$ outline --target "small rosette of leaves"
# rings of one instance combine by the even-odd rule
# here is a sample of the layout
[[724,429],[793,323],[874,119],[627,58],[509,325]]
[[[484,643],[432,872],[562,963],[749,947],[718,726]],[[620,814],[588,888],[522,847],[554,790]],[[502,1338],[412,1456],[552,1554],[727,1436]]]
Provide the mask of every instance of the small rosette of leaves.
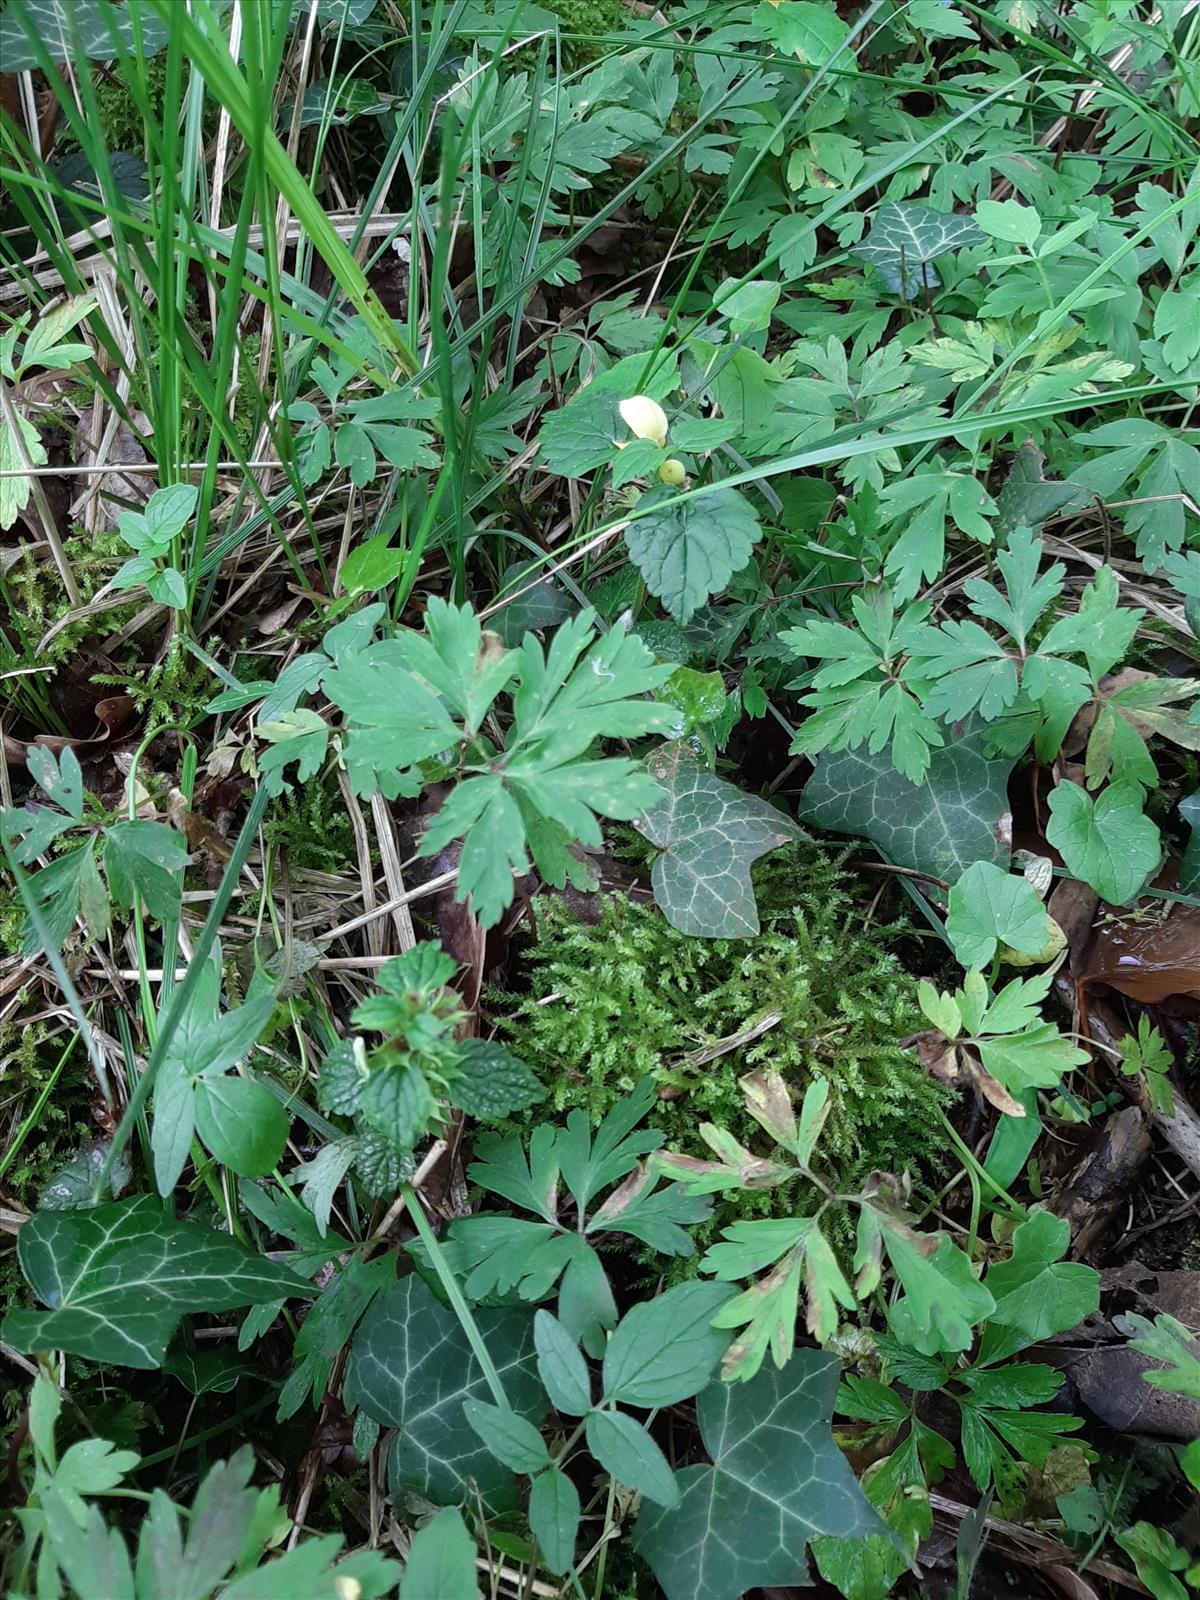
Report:
[[[412,1171],[412,1150],[444,1121],[446,1106],[454,1106],[479,1119],[500,1118],[527,1108],[542,1098],[541,1084],[501,1044],[454,1037],[467,1016],[450,984],[456,970],[454,961],[434,943],[423,941],[379,968],[377,993],[362,1000],[351,1015],[356,1034],[328,1051],[322,1066],[317,1098],[323,1111],[355,1119],[356,1133],[351,1160],[369,1192],[377,1194],[394,1190]],[[382,1039],[369,1046],[362,1034],[380,1034]]]

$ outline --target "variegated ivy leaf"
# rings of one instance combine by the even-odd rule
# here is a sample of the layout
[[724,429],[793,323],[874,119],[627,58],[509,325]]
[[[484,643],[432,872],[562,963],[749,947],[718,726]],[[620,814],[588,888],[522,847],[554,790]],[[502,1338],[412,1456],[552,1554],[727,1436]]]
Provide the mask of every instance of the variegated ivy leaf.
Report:
[[851,252],[876,267],[889,289],[907,299],[913,298],[924,288],[936,288],[940,281],[931,264],[951,251],[983,241],[985,236],[972,217],[938,211],[920,202],[888,203],[878,208],[868,237]]
[[749,868],[761,855],[801,836],[798,828],[783,812],[719,779],[691,759],[684,746],[663,746],[651,760],[651,771],[666,793],[662,802],[637,822],[638,831],[662,849],[651,874],[655,897],[671,925],[684,933],[707,938],[745,938],[759,933],[759,922]]

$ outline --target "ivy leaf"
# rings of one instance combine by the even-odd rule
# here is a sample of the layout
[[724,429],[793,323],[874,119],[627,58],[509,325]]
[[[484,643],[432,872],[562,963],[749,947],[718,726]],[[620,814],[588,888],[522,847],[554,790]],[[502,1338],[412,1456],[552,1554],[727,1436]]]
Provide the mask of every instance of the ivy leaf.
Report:
[[36,1295],[54,1309],[11,1311],[3,1325],[3,1338],[20,1351],[60,1349],[91,1361],[144,1369],[158,1367],[181,1318],[189,1312],[225,1310],[295,1294],[311,1294],[311,1283],[280,1265],[250,1254],[225,1234],[163,1216],[161,1202],[150,1194],[84,1211],[36,1213],[21,1227],[17,1251],[23,1273]]
[[134,889],[138,892],[151,915],[161,922],[168,922],[179,914],[183,869],[187,861],[187,847],[183,835],[165,824],[149,820],[134,819],[121,822],[105,829],[104,863],[110,892],[114,901],[126,909],[132,907]]
[[871,755],[861,748],[820,756],[797,809],[800,820],[826,830],[869,839],[890,862],[953,881],[978,859],[1005,865],[1009,859],[1004,823],[1009,811],[1007,787],[1015,758],[988,756],[979,733],[968,733],[943,749],[933,751],[925,779],[918,785],[897,772],[886,754]]
[[950,891],[946,929],[957,958],[964,967],[983,968],[991,962],[1000,943],[1033,956],[1045,949],[1051,935],[1047,910],[1026,877],[1005,872],[988,862],[973,862]]
[[1100,897],[1111,904],[1124,905],[1136,895],[1162,859],[1160,837],[1156,825],[1144,814],[1142,791],[1136,784],[1113,783],[1095,801],[1079,786],[1067,779],[1057,784],[1049,796],[1050,819],[1046,826],[1046,838],[1061,854],[1068,871],[1094,889]]
[[[886,1532],[886,1528],[857,1485],[849,1465],[833,1441],[829,1423],[842,1367],[836,1357],[808,1349],[797,1351],[784,1369],[765,1368],[746,1385],[711,1384],[697,1400],[697,1420],[712,1466],[692,1465],[675,1474],[681,1503],[673,1512],[644,1503],[634,1528],[633,1547],[649,1565],[670,1600],[737,1600],[750,1588],[809,1582],[805,1543],[817,1533],[847,1537]],[[766,1429],[773,1443],[769,1450],[762,1448]]]
[[941,282],[930,264],[941,256],[959,248],[981,242],[985,236],[972,217],[943,213],[921,203],[911,202],[901,204],[889,202],[879,207],[874,216],[871,232],[851,253],[876,267],[888,288],[906,299],[913,299],[922,287],[937,288]]
[[654,491],[644,496],[638,508],[654,507],[629,524],[624,536],[631,560],[641,573],[651,593],[660,599],[669,613],[680,624],[686,623],[710,596],[723,590],[731,576],[745,566],[762,531],[750,503],[734,489],[720,489],[692,500],[669,502],[669,491]]
[[686,934],[710,938],[745,938],[757,934],[760,928],[749,869],[760,856],[800,836],[800,831],[790,819],[763,801],[720,780],[690,759],[679,746],[664,746],[651,758],[651,771],[665,793],[665,799],[636,823],[639,831],[664,852],[655,861],[651,877],[656,901],[673,927]]
[[38,71],[41,65],[40,53],[33,46],[30,35],[38,38],[53,61],[71,61],[77,49],[88,58],[110,61],[121,51],[149,58],[166,47],[168,23],[151,14],[135,19],[105,0],[26,0],[22,7],[7,10],[0,18],[0,59],[4,59],[6,72]]
[[[491,1392],[455,1313],[440,1303],[420,1277],[412,1273],[375,1300],[355,1335],[348,1372],[349,1391],[366,1414],[385,1426],[398,1429],[387,1460],[391,1489],[412,1488],[437,1505],[457,1504],[477,1489],[487,1507],[498,1513],[516,1504],[513,1477],[480,1441],[463,1414],[463,1401],[491,1398]],[[515,1413],[532,1424],[541,1420],[546,1399],[535,1373],[531,1318],[526,1310],[481,1310],[473,1314]]]

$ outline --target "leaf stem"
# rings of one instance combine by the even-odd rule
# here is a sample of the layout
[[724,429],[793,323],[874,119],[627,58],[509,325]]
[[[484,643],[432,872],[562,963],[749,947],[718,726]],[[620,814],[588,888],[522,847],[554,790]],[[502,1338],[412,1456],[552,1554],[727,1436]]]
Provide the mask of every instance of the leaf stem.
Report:
[[484,1375],[496,1404],[507,1412],[512,1410],[498,1372],[469,1306],[424,1213],[419,1197],[407,1182],[401,1192],[417,1232],[428,1253],[442,1286]]

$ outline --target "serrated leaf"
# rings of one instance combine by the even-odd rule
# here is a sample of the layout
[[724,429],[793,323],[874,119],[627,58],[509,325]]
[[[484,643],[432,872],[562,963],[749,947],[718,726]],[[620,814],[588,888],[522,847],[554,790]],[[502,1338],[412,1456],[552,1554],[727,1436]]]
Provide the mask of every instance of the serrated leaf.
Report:
[[534,1105],[545,1097],[545,1089],[529,1069],[498,1042],[470,1038],[460,1044],[456,1075],[451,1090],[451,1097],[456,1105],[476,1119],[497,1120]]
[[[697,1401],[697,1422],[713,1464],[690,1466],[675,1474],[681,1504],[671,1513],[644,1503],[634,1529],[633,1548],[651,1567],[669,1600],[736,1600],[752,1587],[808,1582],[805,1543],[817,1533],[850,1537],[887,1531],[867,1501],[831,1435],[829,1423],[841,1368],[835,1356],[801,1349],[782,1371],[767,1367],[745,1385],[712,1384]],[[767,1427],[774,1447],[764,1451],[763,1440]]]
[[1078,785],[1066,779],[1057,784],[1049,796],[1050,818],[1046,825],[1046,838],[1060,852],[1068,871],[1088,884],[1103,900],[1122,906],[1132,899],[1159,865],[1162,845],[1157,827],[1144,813],[1142,790],[1129,783],[1112,783],[1095,801]]
[[[462,1411],[465,1399],[491,1399],[491,1392],[455,1313],[442,1305],[421,1278],[412,1273],[374,1301],[355,1336],[348,1372],[350,1390],[363,1410],[385,1426],[399,1429],[388,1457],[389,1482],[394,1490],[411,1487],[436,1504],[457,1504],[472,1493],[473,1484],[491,1510],[511,1509],[516,1499],[511,1471],[499,1464],[469,1426]],[[545,1398],[535,1373],[531,1318],[526,1310],[483,1310],[473,1313],[515,1414],[534,1424],[545,1411]]]
[[149,1368],[158,1367],[180,1319],[189,1312],[224,1310],[294,1294],[311,1294],[311,1283],[283,1267],[247,1252],[226,1234],[163,1217],[161,1202],[151,1195],[80,1211],[37,1213],[23,1225],[17,1242],[21,1268],[34,1293],[53,1309],[11,1311],[3,1324],[3,1337],[20,1351],[59,1349],[104,1364]]
[[627,549],[652,594],[661,599],[668,612],[680,624],[686,623],[709,597],[722,591],[733,574],[744,568],[761,533],[757,517],[748,501],[734,489],[720,489],[694,499],[672,502],[668,491],[654,491],[641,499],[639,511],[651,505],[655,508],[631,522],[624,533]]
[[638,830],[662,850],[651,871],[655,898],[671,925],[684,933],[707,938],[745,938],[758,933],[759,925],[749,867],[762,855],[800,836],[800,830],[783,813],[715,777],[674,746],[658,750],[650,763],[652,773],[665,792],[665,800],[637,822]]

